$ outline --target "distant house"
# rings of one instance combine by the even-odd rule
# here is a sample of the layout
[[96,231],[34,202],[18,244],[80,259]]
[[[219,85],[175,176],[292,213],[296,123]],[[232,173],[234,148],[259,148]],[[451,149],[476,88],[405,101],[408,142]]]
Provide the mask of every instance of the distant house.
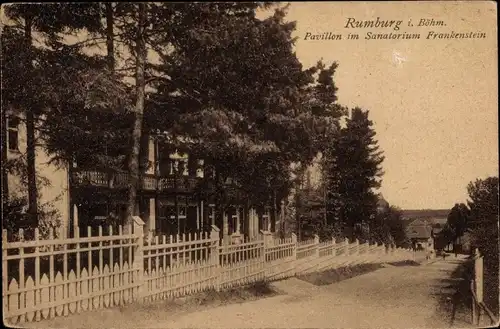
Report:
[[411,240],[413,246],[418,250],[424,250],[429,251],[434,250],[434,232],[431,224],[428,220],[424,219],[416,219],[409,224],[406,229],[408,238]]

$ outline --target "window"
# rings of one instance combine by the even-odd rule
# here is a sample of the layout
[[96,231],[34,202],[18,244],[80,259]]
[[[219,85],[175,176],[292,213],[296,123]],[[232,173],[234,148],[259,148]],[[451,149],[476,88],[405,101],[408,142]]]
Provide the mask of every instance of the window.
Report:
[[18,129],[20,121],[21,120],[17,117],[9,117],[8,120],[8,137],[7,135],[8,141],[8,149],[14,151],[18,151],[19,147],[19,133]]

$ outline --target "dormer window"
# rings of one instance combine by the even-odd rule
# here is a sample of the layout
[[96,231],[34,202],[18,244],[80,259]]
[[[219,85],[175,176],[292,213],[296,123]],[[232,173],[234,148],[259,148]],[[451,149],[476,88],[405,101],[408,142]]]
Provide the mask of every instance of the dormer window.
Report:
[[8,149],[12,151],[18,151],[19,149],[19,129],[20,119],[17,117],[9,117],[7,126],[8,132],[8,137],[7,135],[8,143]]

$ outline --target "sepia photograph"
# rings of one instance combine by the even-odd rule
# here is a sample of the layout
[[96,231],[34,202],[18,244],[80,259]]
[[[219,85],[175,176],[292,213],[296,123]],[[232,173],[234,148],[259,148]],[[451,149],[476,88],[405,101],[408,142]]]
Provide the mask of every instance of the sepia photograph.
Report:
[[2,279],[3,325],[10,328],[353,328],[486,328],[499,326],[499,174],[497,2],[490,1],[306,1],[300,2],[108,2],[6,3],[1,6],[1,91]]

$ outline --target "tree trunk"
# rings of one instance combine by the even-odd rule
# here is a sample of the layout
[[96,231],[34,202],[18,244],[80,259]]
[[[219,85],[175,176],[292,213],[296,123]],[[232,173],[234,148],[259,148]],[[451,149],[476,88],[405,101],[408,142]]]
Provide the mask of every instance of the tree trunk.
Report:
[[219,230],[221,240],[224,236],[224,210],[225,206],[224,189],[224,185],[222,181],[223,179],[221,176],[221,170],[214,163],[213,168],[214,193],[214,201],[215,205],[214,212],[214,221]]
[[8,155],[7,147],[8,149],[7,140],[7,118],[6,111],[2,109],[1,114],[1,149],[2,155],[1,153],[2,165],[2,182],[3,180],[2,188],[2,192],[3,200],[8,200],[9,195],[8,180],[8,173],[6,163],[7,165]]
[[323,187],[323,200],[324,214],[324,223],[325,229],[328,223],[327,218],[327,198],[326,187],[327,185],[325,180],[323,183],[322,189]]
[[135,119],[132,134],[132,145],[128,164],[129,174],[128,199],[128,203],[125,215],[127,224],[132,224],[132,217],[134,214],[137,192],[137,188],[139,181],[139,157],[142,131],[143,117],[145,101],[145,80],[144,75],[145,71],[146,51],[145,39],[146,7],[146,3],[138,3],[138,22],[136,40],[136,47],[135,51],[136,55],[136,103],[134,109]]
[[107,52],[107,56],[108,66],[111,71],[114,71],[115,66],[114,49],[114,16],[112,3],[106,1],[105,5],[106,19],[106,38]]
[[248,198],[247,199],[244,210],[244,217],[243,215],[244,221],[244,235],[248,237],[250,236],[250,218],[249,214],[250,206],[250,202]]
[[276,230],[276,222],[278,218],[277,211],[277,203],[276,194],[276,190],[273,190],[273,207],[272,211],[271,228],[271,232],[273,232],[273,234]]
[[181,229],[180,230],[179,213],[178,194],[178,163],[174,162],[178,160],[174,160],[173,168],[174,168],[173,172],[174,178],[174,198],[175,218],[176,227],[177,225],[177,230],[176,234],[180,235]]
[[[38,224],[37,207],[38,209],[37,192],[36,170],[35,163],[35,119],[33,111],[32,104],[29,104],[25,110],[26,116],[26,121],[27,147],[26,151],[27,157],[27,170],[28,192],[28,213],[31,225],[37,226]],[[24,33],[27,50],[32,46],[32,17],[26,17],[25,22],[25,29]],[[28,70],[31,66],[31,61],[28,55],[26,66]]]

